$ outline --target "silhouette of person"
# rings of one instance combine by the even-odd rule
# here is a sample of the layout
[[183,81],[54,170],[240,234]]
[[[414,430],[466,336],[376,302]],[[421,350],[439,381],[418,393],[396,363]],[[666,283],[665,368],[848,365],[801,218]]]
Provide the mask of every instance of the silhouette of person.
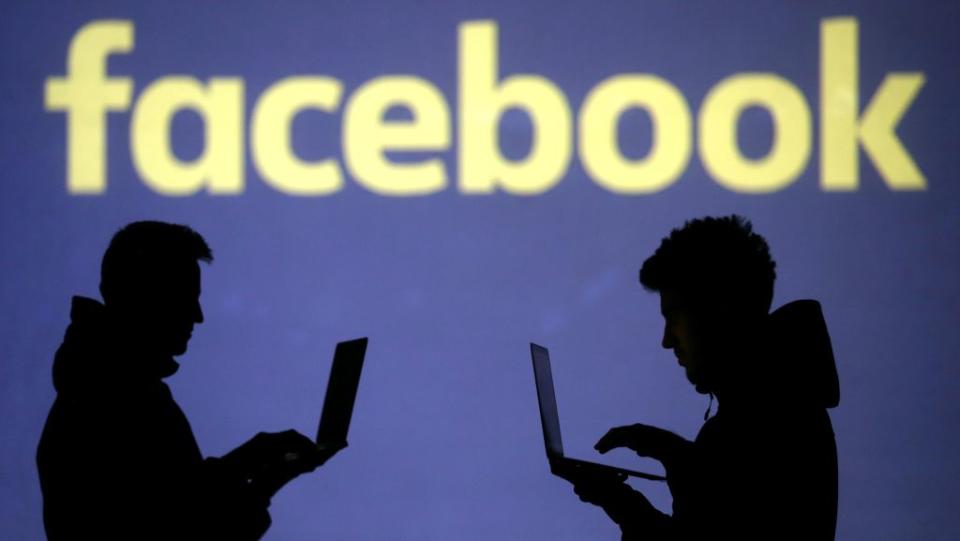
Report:
[[199,302],[201,279],[199,261],[212,262],[211,250],[200,235],[186,226],[150,221],[130,223],[114,236],[102,259],[100,290],[104,303],[85,297],[73,297],[70,324],[54,359],[53,380],[57,393],[38,446],[37,458],[43,501],[43,518],[48,539],[239,539],[259,539],[270,525],[268,509],[271,497],[288,481],[325,463],[338,449],[321,449],[298,432],[261,433],[223,457],[203,459],[188,422],[163,380],[175,373],[180,365],[172,358],[184,354],[195,325],[205,320]]
[[693,442],[661,428],[640,424],[611,428],[594,447],[602,453],[621,446],[662,462],[674,503],[672,516],[658,511],[644,496],[627,485],[623,477],[572,472],[563,476],[572,482],[579,499],[599,506],[620,526],[623,540],[776,539],[833,540],[837,510],[837,455],[834,435],[827,409],[839,403],[839,385],[827,329],[816,301],[795,301],[769,315],[776,270],[765,239],[752,231],[750,222],[735,216],[691,220],[668,236],[640,270],[640,282],[646,289],[659,293],[664,325],[661,347],[672,350],[696,391],[718,399],[718,411],[706,421]]

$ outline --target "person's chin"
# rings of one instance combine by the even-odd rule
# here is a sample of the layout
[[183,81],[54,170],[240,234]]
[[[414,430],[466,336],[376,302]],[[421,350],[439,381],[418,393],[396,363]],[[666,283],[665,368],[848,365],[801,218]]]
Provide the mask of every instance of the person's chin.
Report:
[[175,345],[171,348],[171,356],[179,356],[185,354],[188,348],[188,344],[187,340],[182,342]]
[[688,368],[686,371],[686,376],[688,380],[694,387],[696,392],[700,394],[708,394],[711,392],[708,388],[695,372],[693,372]]

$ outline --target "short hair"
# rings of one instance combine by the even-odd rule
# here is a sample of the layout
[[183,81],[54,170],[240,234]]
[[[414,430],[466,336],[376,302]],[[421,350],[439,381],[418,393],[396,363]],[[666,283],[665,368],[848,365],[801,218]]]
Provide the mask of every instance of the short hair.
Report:
[[138,221],[126,225],[114,235],[102,259],[100,289],[105,302],[110,297],[127,294],[133,289],[143,284],[153,282],[161,277],[162,273],[172,265],[186,264],[198,261],[212,262],[213,258],[212,251],[202,236],[188,226],[155,221]]
[[643,263],[639,275],[640,282],[647,290],[658,292],[668,289],[677,293],[686,308],[697,310],[722,308],[741,315],[767,315],[772,302],[776,263],[772,260],[766,239],[753,231],[751,222],[737,214],[723,217],[706,217],[687,221],[682,228],[672,230],[669,236],[664,238],[654,254]]

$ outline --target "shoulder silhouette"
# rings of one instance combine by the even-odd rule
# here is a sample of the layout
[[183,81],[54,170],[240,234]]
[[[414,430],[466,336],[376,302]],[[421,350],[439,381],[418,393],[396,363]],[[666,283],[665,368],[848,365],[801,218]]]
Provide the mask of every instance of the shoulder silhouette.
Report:
[[267,509],[273,493],[298,474],[313,470],[326,459],[309,439],[292,431],[273,434],[261,434],[222,458],[203,458],[187,420],[163,380],[179,370],[174,357],[184,353],[196,325],[205,321],[199,300],[201,279],[199,262],[212,262],[212,252],[202,237],[186,226],[156,222],[135,222],[116,233],[102,260],[100,291],[104,301],[74,296],[68,329],[54,359],[53,378],[57,393],[38,447],[37,460],[44,503],[44,523],[48,539],[259,539],[271,523]]
[[833,540],[835,532],[837,505],[837,457],[833,430],[826,410],[839,403],[839,386],[830,341],[819,303],[811,300],[791,302],[770,314],[776,267],[765,240],[740,216],[694,219],[670,234],[640,269],[640,282],[647,290],[658,293],[664,322],[661,346],[671,351],[696,391],[718,400],[717,413],[708,419],[693,442],[662,429],[641,424],[611,429],[596,445],[601,453],[622,446],[663,462],[673,500],[671,515],[655,509],[644,496],[614,477],[582,476],[571,478],[580,499],[599,505],[620,525],[624,539],[780,539]]

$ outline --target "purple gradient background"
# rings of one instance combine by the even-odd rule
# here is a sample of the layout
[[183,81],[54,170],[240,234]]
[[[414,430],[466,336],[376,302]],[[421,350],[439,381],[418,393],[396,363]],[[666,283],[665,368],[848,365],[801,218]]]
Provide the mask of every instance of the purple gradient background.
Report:
[[[820,299],[834,338],[843,400],[832,414],[841,459],[838,539],[954,539],[960,531],[960,438],[956,431],[960,410],[958,307],[960,188],[956,175],[960,86],[957,2],[494,2],[479,7],[467,1],[366,3],[170,2],[136,5],[119,2],[5,2],[0,10],[0,302],[0,529],[6,539],[42,539],[41,502],[33,455],[53,394],[49,365],[67,322],[70,296],[97,293],[99,259],[112,232],[128,221],[150,218],[189,223],[208,238],[217,259],[203,274],[205,316],[171,385],[206,455],[222,454],[260,430],[315,430],[335,341],[365,335],[371,338],[348,448],[315,474],[296,480],[274,500],[269,539],[423,540],[428,539],[618,539],[618,532],[599,510],[579,502],[565,483],[549,474],[543,452],[527,345],[531,339],[550,346],[568,455],[591,459],[593,442],[610,426],[643,420],[694,437],[708,402],[687,384],[670,354],[661,350],[657,298],[638,287],[635,271],[664,234],[690,217],[741,212],[767,237],[779,266],[775,305],[806,296]],[[65,192],[65,115],[43,111],[43,80],[64,74],[68,43],[79,26],[99,18],[130,18],[137,26],[134,52],[110,58],[110,73],[135,77],[135,96],[155,78],[172,74],[243,76],[248,106],[272,82],[293,74],[329,74],[344,81],[346,96],[367,80],[383,74],[415,74],[443,90],[455,121],[457,25],[465,20],[491,18],[499,22],[501,73],[540,73],[561,86],[575,110],[593,85],[614,73],[651,72],[676,84],[696,111],[708,88],[735,71],[771,71],[795,82],[817,116],[819,20],[853,14],[860,22],[862,105],[889,71],[923,71],[928,81],[897,131],[930,182],[926,193],[891,193],[862,152],[860,191],[833,195],[819,191],[817,140],[805,173],[789,188],[763,197],[732,194],[709,179],[695,153],[682,180],[655,196],[619,197],[593,184],[575,158],[565,180],[541,197],[462,196],[453,188],[432,196],[402,199],[375,196],[352,182],[333,197],[294,198],[263,185],[247,157],[247,192],[237,197],[162,198],[140,183],[130,161],[127,113],[109,115],[109,190],[101,197],[74,197]],[[304,158],[340,157],[340,118],[308,111],[293,124],[296,149]],[[772,130],[765,114],[749,110],[741,122],[741,145],[750,156],[764,154]],[[530,126],[523,114],[511,111],[502,119],[501,140],[506,155],[520,158],[529,144]],[[625,152],[641,157],[649,146],[649,120],[640,112],[626,114],[620,133]],[[202,143],[199,118],[186,112],[175,119],[174,136],[180,156],[196,156]],[[670,497],[663,486],[637,482],[665,510]],[[653,468],[623,452],[607,460],[624,466]],[[456,152],[441,154],[455,180]]]

